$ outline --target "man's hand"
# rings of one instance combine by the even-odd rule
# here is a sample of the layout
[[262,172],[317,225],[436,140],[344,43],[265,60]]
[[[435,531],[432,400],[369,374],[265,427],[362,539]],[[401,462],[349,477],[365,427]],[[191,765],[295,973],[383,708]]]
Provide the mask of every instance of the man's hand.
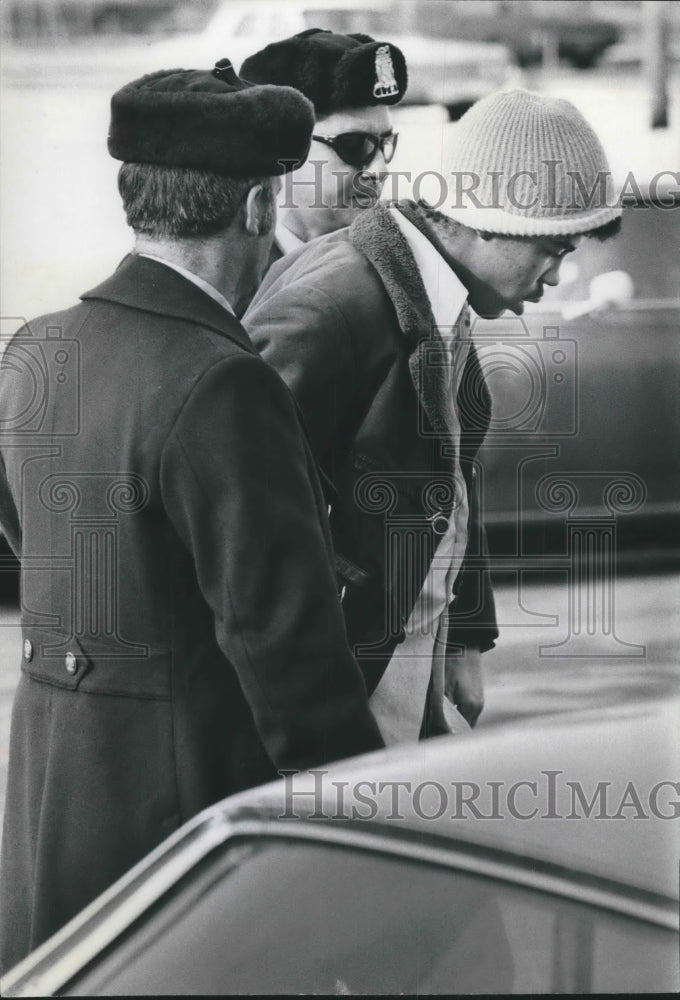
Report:
[[475,648],[466,648],[462,655],[447,655],[445,662],[445,693],[448,698],[458,709],[470,726],[474,726],[484,707],[483,681],[480,650]]

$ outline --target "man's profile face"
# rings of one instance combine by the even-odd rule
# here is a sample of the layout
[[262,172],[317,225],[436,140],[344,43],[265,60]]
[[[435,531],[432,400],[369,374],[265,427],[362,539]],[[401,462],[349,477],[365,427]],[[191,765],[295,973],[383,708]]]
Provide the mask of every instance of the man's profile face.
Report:
[[[379,147],[372,160],[363,168],[346,163],[334,148],[313,138],[308,158],[304,165],[291,176],[292,183],[285,183],[281,204],[287,209],[299,210],[302,216],[313,218],[315,229],[319,232],[330,232],[350,224],[361,211],[376,204],[389,171]],[[313,133],[328,138],[351,132],[364,132],[379,138],[392,131],[391,119],[387,108],[378,106],[336,112],[318,118]]]
[[542,296],[545,285],[557,286],[560,279],[560,265],[567,254],[573,252],[582,238],[578,236],[542,237],[509,237],[495,236],[479,236],[475,252],[474,278],[470,292],[470,304],[479,315],[489,318],[497,317],[507,309],[518,315],[523,314],[525,301],[538,302]]

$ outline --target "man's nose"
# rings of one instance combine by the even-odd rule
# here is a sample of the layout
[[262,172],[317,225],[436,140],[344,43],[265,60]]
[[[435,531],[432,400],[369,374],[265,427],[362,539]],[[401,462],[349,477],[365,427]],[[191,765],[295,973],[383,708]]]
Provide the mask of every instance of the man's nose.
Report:
[[373,159],[361,171],[363,176],[371,179],[380,189],[384,185],[388,172],[387,164],[382,149],[377,149]]
[[554,287],[558,285],[560,280],[560,269],[562,261],[560,260],[555,260],[543,274],[541,279],[543,283]]

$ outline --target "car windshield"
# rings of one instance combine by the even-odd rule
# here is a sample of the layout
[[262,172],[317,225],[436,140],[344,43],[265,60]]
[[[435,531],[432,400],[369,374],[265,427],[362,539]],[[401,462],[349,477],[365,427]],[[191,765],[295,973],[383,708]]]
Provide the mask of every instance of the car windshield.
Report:
[[675,946],[672,933],[590,907],[423,862],[342,847],[307,842],[264,840],[241,852],[235,865],[232,851],[208,860],[118,946],[66,991],[67,995],[196,994],[349,994],[556,992],[661,990],[675,988]]

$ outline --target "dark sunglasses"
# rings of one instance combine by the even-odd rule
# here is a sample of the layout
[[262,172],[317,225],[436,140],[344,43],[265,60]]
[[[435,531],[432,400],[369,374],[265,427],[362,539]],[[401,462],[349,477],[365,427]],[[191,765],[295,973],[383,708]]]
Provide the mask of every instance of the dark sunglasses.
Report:
[[375,157],[379,148],[382,153],[386,164],[390,163],[396,150],[398,134],[391,131],[378,136],[371,133],[360,131],[350,131],[333,136],[325,136],[314,134],[312,138],[331,147],[346,164],[358,168],[366,167]]

